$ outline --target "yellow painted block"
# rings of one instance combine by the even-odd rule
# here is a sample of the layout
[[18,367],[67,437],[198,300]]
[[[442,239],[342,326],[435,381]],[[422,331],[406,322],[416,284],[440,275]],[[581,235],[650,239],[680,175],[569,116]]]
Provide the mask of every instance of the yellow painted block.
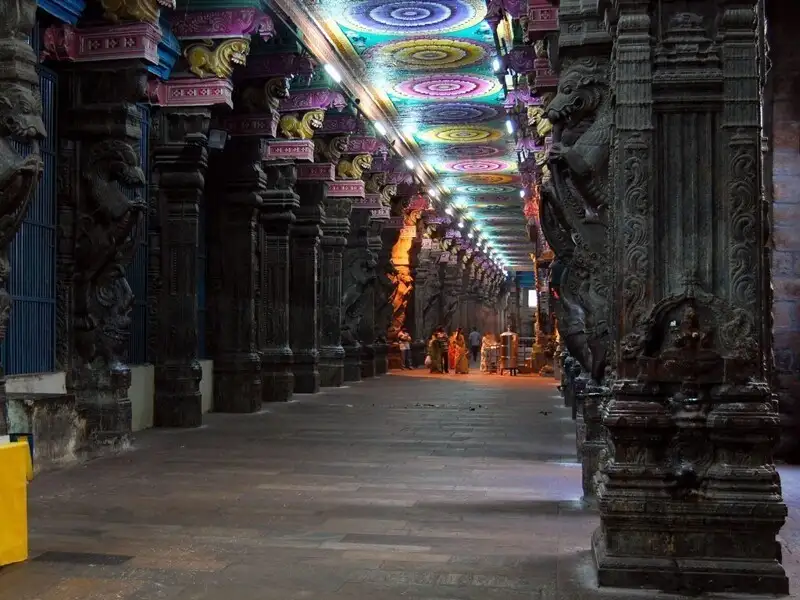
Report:
[[27,484],[33,477],[31,458],[27,442],[23,441],[0,445],[0,566],[23,561],[28,558],[27,492]]

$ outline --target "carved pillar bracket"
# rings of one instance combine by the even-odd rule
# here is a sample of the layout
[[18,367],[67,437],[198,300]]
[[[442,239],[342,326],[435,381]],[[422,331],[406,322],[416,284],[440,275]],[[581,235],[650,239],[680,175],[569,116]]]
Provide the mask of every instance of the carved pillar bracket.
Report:
[[158,273],[158,289],[151,291],[155,306],[149,306],[150,312],[158,315],[154,338],[156,342],[150,349],[150,360],[155,364],[155,391],[154,426],[179,427],[196,427],[202,423],[202,409],[199,385],[202,375],[198,357],[198,275],[197,271],[200,203],[203,197],[208,155],[205,147],[210,120],[210,110],[201,108],[160,111],[157,129],[160,135],[153,150],[153,185],[158,191],[158,214],[151,224],[151,235],[158,235],[161,252]]
[[259,346],[262,364],[262,397],[264,402],[287,401],[292,395],[294,388],[293,357],[290,334],[291,303],[290,232],[296,220],[295,214],[300,206],[299,196],[294,191],[297,179],[297,166],[290,162],[265,162],[264,166],[267,176],[267,189],[261,193],[262,202],[259,220],[261,230],[260,249],[260,299],[257,318],[259,325]]
[[[0,232],[0,343],[5,339],[12,302],[7,287],[11,267],[8,254],[9,247],[20,227],[44,168],[39,151],[39,142],[47,136],[42,118],[42,105],[34,52],[27,40],[35,24],[36,3],[29,0],[22,0],[12,5],[8,5],[1,11],[0,40],[2,47],[0,54],[0,180],[5,184],[0,190],[0,217],[4,224]],[[5,373],[0,366],[0,435],[8,433],[6,418]],[[11,140],[29,145],[29,152],[24,152]]]
[[319,354],[319,311],[320,243],[322,235],[321,226],[325,224],[325,202],[327,190],[324,181],[299,181],[295,189],[300,197],[300,205],[296,212],[296,220],[291,232],[291,273],[290,278],[291,300],[291,325],[290,336],[293,355],[293,369],[295,381],[295,391],[299,393],[317,393],[320,387]]

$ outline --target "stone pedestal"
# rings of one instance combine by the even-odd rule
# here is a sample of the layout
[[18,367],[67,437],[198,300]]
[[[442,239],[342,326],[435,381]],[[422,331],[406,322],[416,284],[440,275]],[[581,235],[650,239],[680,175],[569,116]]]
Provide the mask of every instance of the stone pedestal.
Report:
[[163,110],[156,117],[160,122],[157,130],[162,135],[153,150],[153,188],[158,190],[158,218],[151,222],[151,231],[159,237],[161,256],[169,258],[159,263],[168,267],[159,274],[160,285],[156,293],[159,317],[156,335],[158,341],[151,350],[156,355],[149,357],[155,366],[154,426],[159,427],[196,427],[202,425],[202,402],[199,386],[202,374],[198,358],[198,339],[197,266],[199,230],[199,214],[203,197],[208,156],[205,146],[211,111],[199,109]]
[[377,342],[374,344],[375,354],[375,375],[377,376],[382,375],[387,373],[389,368],[389,349],[390,347],[387,343]]
[[320,388],[319,355],[319,317],[318,312],[320,240],[322,236],[321,225],[325,224],[324,211],[324,203],[327,195],[324,182],[299,182],[296,188],[300,197],[300,206],[297,210],[296,221],[292,229],[291,240],[291,341],[293,356],[293,369],[295,380],[295,392],[300,393],[317,393]]
[[342,345],[341,331],[342,317],[342,282],[343,254],[350,228],[349,221],[353,200],[349,198],[327,198],[325,202],[325,223],[322,228],[323,234],[321,246],[322,258],[321,262],[320,309],[320,368],[321,386],[326,387],[337,387],[343,385],[345,378],[345,351]]
[[281,402],[289,400],[294,390],[293,355],[290,343],[290,317],[292,310],[290,303],[290,232],[295,220],[295,212],[299,207],[299,198],[293,188],[296,181],[296,167],[291,163],[265,163],[264,167],[268,180],[268,189],[262,193],[262,205],[258,220],[261,228],[260,245],[260,299],[258,315],[260,335],[259,344],[262,367],[262,402]]
[[220,195],[213,194],[208,204],[208,234],[209,248],[208,269],[209,285],[207,309],[212,342],[211,352],[214,362],[214,411],[219,412],[247,413],[260,410],[262,403],[262,385],[261,362],[258,347],[255,307],[258,268],[257,260],[258,218],[262,205],[261,195],[266,187],[266,177],[260,166],[260,141],[256,138],[234,138],[227,144],[224,154],[215,161],[209,183],[221,186]]

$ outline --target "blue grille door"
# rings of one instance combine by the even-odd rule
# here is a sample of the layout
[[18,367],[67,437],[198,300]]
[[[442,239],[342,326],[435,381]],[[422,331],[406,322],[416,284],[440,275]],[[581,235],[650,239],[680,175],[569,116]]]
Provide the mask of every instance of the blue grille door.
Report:
[[[38,66],[43,106],[43,117],[48,136],[41,145],[41,153],[44,164],[43,176],[20,229],[10,247],[11,270],[9,288],[13,303],[7,336],[2,347],[2,364],[7,374],[50,372],[55,369],[55,313],[56,295],[55,274],[56,252],[57,135],[57,74],[44,67]],[[17,150],[24,155],[30,152],[30,147],[17,144]]]

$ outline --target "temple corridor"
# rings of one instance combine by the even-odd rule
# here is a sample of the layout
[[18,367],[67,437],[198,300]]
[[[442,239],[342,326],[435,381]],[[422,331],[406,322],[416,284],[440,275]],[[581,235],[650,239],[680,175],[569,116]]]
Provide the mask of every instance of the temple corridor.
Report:
[[[382,600],[405,598],[447,600],[497,599],[676,598],[666,594],[595,588],[589,536],[599,521],[596,511],[581,505],[580,465],[575,458],[574,426],[552,380],[522,376],[515,378],[471,374],[465,377],[432,377],[419,370],[404,375],[394,374],[314,395],[298,395],[295,401],[249,415],[211,414],[205,427],[193,430],[152,430],[139,435],[131,452],[39,476],[30,487],[31,561],[0,571],[0,597],[18,600],[198,600],[228,598],[239,600],[347,599]],[[800,476],[795,470],[782,471],[790,518],[783,531],[784,565],[792,582],[799,574],[797,516]]]

